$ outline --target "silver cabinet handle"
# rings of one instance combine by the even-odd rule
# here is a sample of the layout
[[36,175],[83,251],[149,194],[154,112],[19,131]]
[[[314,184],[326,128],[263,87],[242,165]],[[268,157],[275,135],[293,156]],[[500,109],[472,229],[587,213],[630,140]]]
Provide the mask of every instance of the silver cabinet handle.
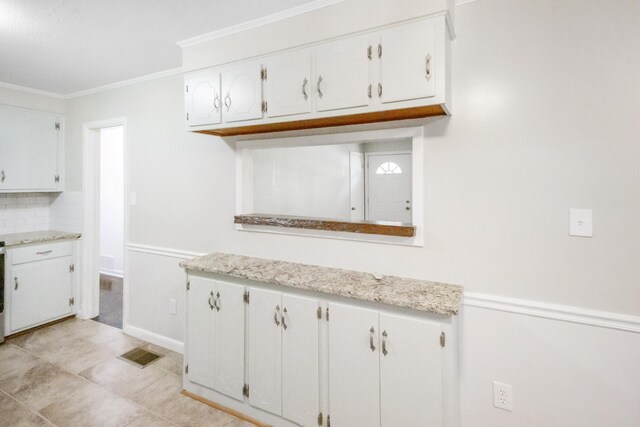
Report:
[[281,318],[282,320],[282,325],[285,330],[289,327],[288,326],[286,323],[286,319],[287,311],[286,306],[283,310],[283,314]]
[[44,255],[48,254],[52,252],[52,250],[48,250],[46,251],[36,252],[37,255]]
[[278,320],[278,316],[280,313],[280,308],[278,304],[275,309],[274,317],[274,321],[277,326],[280,326],[280,321]]
[[14,284],[15,282],[14,290],[17,290],[19,285],[18,280],[18,278],[16,277],[14,277]]
[[211,310],[215,309],[214,308],[213,301],[212,303],[213,299],[214,296],[212,290],[208,299],[208,303],[210,307]]
[[372,87],[371,83],[368,87],[368,96],[371,100],[372,96]]
[[382,56],[382,46],[380,43],[378,46],[378,57],[381,58]]
[[388,353],[386,349],[386,339],[388,335],[387,334],[385,329],[382,334],[382,352],[385,357]]
[[5,182],[6,176],[5,171],[3,170],[1,171],[0,172],[0,182]]
[[214,303],[216,310],[217,311],[219,312],[221,308],[220,303],[220,295],[218,291],[216,294],[216,299],[215,297]]
[[375,331],[373,325],[370,330],[370,347],[371,351],[375,351],[376,348],[374,344],[374,337]]
[[307,87],[308,83],[308,79],[306,78],[305,78],[302,85],[302,92],[305,100],[309,99],[308,98]]
[[432,76],[431,71],[431,62],[432,58],[430,54],[427,54],[426,58],[425,56],[425,73],[426,73],[425,77],[428,81],[430,80]]
[[380,82],[378,85],[378,96],[381,97],[382,95],[382,85]]
[[227,111],[230,111],[231,101],[230,95],[228,92],[224,99],[224,104],[227,108]]
[[216,94],[215,99],[214,97],[214,102],[213,104],[216,112],[218,112],[220,108],[221,104],[220,106],[221,99],[220,101],[220,94]]
[[323,96],[323,93],[321,89],[321,84],[323,80],[322,76],[319,76],[317,83],[317,91],[320,98],[324,97]]

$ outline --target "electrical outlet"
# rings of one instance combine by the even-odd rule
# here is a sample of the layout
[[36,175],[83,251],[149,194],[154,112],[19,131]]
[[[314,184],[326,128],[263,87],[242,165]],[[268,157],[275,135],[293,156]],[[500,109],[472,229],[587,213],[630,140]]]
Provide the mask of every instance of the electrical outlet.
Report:
[[496,408],[504,409],[512,412],[512,385],[502,383],[495,381],[493,383],[493,403]]

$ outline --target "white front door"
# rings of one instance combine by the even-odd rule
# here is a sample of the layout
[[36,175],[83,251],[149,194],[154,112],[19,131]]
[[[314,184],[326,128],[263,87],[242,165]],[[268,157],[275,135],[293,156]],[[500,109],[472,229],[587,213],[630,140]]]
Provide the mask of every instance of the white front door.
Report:
[[394,154],[377,153],[368,155],[367,174],[367,220],[378,221],[390,221],[406,223],[412,223],[411,205],[412,157],[410,153],[402,154]]
[[365,198],[364,159],[364,154],[359,152],[350,152],[350,188],[351,210],[351,220],[365,220],[364,202]]

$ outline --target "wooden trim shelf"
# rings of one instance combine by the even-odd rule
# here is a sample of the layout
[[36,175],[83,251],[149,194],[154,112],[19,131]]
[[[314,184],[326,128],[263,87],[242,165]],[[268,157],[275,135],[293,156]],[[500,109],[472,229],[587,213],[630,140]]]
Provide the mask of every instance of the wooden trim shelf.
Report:
[[279,216],[259,214],[249,214],[245,215],[236,215],[233,223],[247,225],[254,225],[321,230],[347,232],[404,237],[414,237],[416,229],[414,225],[396,222],[368,221],[343,221],[331,219],[324,219],[304,217],[288,216]]
[[284,122],[262,124],[207,130],[199,130],[195,132],[224,137],[287,131],[364,124],[379,122],[405,120],[447,115],[447,113],[441,105],[432,105],[430,106],[425,106],[383,111],[347,115],[313,119],[288,121]]

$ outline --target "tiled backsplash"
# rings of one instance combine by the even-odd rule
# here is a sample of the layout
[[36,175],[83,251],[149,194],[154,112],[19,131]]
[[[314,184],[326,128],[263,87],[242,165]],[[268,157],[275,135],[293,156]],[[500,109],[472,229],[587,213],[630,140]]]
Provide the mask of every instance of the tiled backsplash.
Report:
[[66,192],[64,193],[22,193],[0,194],[0,234],[6,234],[54,229],[65,231],[80,231],[82,218],[81,219],[82,192]]
[[52,199],[56,195],[47,193],[14,193],[10,194],[0,194],[0,234],[7,234],[20,232],[45,230],[49,229],[50,213],[50,207]]

